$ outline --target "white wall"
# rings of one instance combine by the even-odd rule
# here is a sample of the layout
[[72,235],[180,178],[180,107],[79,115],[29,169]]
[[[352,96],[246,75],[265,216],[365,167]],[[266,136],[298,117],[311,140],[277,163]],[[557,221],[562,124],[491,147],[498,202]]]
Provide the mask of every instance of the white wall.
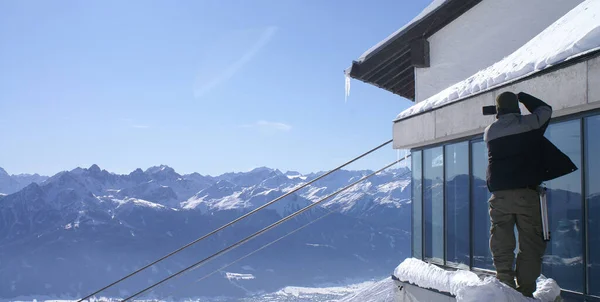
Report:
[[448,87],[468,77],[502,59],[523,45],[584,0],[484,0],[429,38],[430,48],[430,68],[416,68],[415,72],[416,90],[416,102],[422,101]]

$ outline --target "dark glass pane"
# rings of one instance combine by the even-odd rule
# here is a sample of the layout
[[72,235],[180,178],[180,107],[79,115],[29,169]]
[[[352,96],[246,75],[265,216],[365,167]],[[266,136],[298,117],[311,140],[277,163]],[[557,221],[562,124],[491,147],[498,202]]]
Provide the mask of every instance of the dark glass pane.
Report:
[[446,215],[447,249],[446,260],[451,263],[469,266],[470,253],[469,223],[470,216],[469,213],[469,146],[467,141],[463,143],[453,144],[445,147],[445,183]]
[[[582,223],[583,219],[581,187],[581,174],[579,170],[546,183],[548,190],[548,210],[551,236],[551,240],[548,244],[543,266],[543,274],[556,280],[562,288],[574,291],[582,292],[584,285],[583,279],[584,275],[582,240]],[[581,137],[580,120],[574,120],[550,125],[545,134],[559,149],[570,157],[577,167],[581,167]]]
[[444,258],[444,236],[443,223],[444,219],[443,210],[443,147],[428,149],[423,151],[424,160],[423,164],[424,190],[423,198],[424,224],[424,239],[425,245],[424,254],[425,258],[442,263]]
[[423,258],[422,249],[422,151],[416,151],[411,153],[412,165],[412,235],[412,254],[414,258],[421,259]]
[[585,140],[586,147],[585,154],[585,170],[586,174],[585,179],[586,195],[588,206],[588,227],[587,231],[589,252],[588,263],[588,267],[589,293],[595,295],[600,295],[600,116],[595,116],[586,119],[585,124],[585,131],[586,135]]
[[472,176],[471,174],[472,190],[471,194],[472,202],[472,213],[473,225],[472,229],[473,235],[473,266],[479,268],[494,270],[493,261],[489,247],[490,230],[491,224],[489,214],[489,210],[488,201],[491,195],[487,187],[486,178],[486,172],[488,161],[488,151],[485,142],[481,141],[472,143]]

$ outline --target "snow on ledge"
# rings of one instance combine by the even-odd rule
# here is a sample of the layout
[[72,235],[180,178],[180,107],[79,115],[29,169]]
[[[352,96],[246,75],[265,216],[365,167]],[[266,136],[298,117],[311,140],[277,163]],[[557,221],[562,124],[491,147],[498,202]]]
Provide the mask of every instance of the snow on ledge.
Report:
[[440,291],[449,293],[457,296],[458,290],[466,286],[479,284],[482,280],[473,272],[461,270],[455,271],[447,271],[434,265],[426,263],[420,260],[413,258],[409,258],[404,261],[395,269],[394,274],[400,281],[408,282],[422,288],[433,289]]
[[434,289],[441,292],[449,293],[456,296],[456,300],[461,302],[492,301],[508,302],[531,301],[549,302],[554,301],[556,297],[560,295],[560,288],[556,282],[552,279],[548,279],[540,275],[537,282],[537,290],[534,294],[535,299],[527,298],[515,290],[501,283],[494,277],[488,277],[482,280],[473,272],[462,270],[452,271],[448,271],[433,265],[414,258],[408,258],[397,267],[394,272],[394,276],[403,282],[407,282],[426,289]]
[[396,121],[449,104],[469,96],[495,88],[501,85],[507,84],[531,75],[552,66],[600,49],[600,1],[594,0],[586,0],[570,11],[516,51],[493,65],[427,99],[412,106],[398,115]]

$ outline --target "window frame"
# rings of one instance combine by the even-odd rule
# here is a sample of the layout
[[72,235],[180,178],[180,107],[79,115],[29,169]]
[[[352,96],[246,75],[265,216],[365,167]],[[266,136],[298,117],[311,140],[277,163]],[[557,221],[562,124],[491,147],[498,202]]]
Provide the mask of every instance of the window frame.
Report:
[[[446,227],[445,210],[446,206],[445,191],[445,145],[439,145],[422,150],[422,168],[421,172],[422,186],[422,209],[421,213],[423,218],[422,223],[423,230],[422,235],[422,242],[423,248],[422,253],[424,261],[437,265],[446,266]],[[424,209],[425,203],[425,180],[426,182],[425,173],[425,151],[430,150],[437,149],[441,148],[442,164],[442,194],[441,192],[442,200],[442,247],[443,251],[441,261],[436,261],[436,257],[427,257],[425,247],[425,223],[424,225],[425,213]],[[432,191],[431,200],[432,217],[434,212],[433,199],[433,193]],[[432,238],[434,231],[432,222],[432,224]],[[434,251],[432,243],[432,256]],[[433,155],[431,160],[434,160]]]
[[[462,268],[453,265],[447,261],[447,220],[446,177],[447,162],[446,155],[446,146],[463,142],[468,142],[469,200],[469,270],[487,274],[495,274],[495,271],[487,269],[474,267],[474,244],[473,231],[474,223],[473,198],[472,193],[474,184],[471,180],[473,173],[473,143],[483,142],[483,134],[477,134],[419,147],[411,149],[411,152],[421,151],[421,178],[424,182],[423,176],[424,170],[424,158],[423,151],[431,148],[442,147],[443,159],[444,163],[443,170],[443,178],[444,184],[443,188],[444,230],[444,255],[443,264],[435,263],[430,261],[425,257],[424,238],[424,212],[422,207],[421,210],[421,260],[443,267],[451,269],[467,269],[463,266]],[[561,289],[564,294],[570,297],[577,298],[583,298],[592,301],[600,301],[600,296],[590,294],[591,288],[588,263],[590,259],[589,232],[589,201],[587,197],[587,181],[588,168],[587,163],[588,155],[586,151],[588,135],[589,130],[586,125],[587,118],[600,116],[600,108],[591,110],[552,118],[549,125],[557,124],[566,121],[579,120],[580,124],[581,146],[580,145],[581,165],[579,171],[581,179],[581,198],[583,215],[582,232],[582,254],[584,266],[583,273],[583,292],[579,292],[563,289]],[[421,187],[421,207],[424,206],[423,197],[424,184]],[[413,232],[414,225],[411,223],[411,236]],[[415,192],[411,192],[412,199]],[[411,246],[415,243],[411,240]]]
[[[419,164],[420,166],[420,177],[421,181],[420,192],[420,208],[420,219],[421,223],[420,226],[421,230],[420,232],[421,236],[420,241],[420,257],[417,258],[424,261],[424,256],[423,252],[424,248],[424,244],[423,235],[424,229],[423,218],[424,220],[423,211],[423,187],[422,183],[423,167],[423,150],[415,150],[410,153],[419,152],[420,156]],[[414,157],[411,156],[411,211],[411,256],[415,258],[415,242],[413,238],[415,224],[414,223],[414,210],[415,204],[414,200],[415,194],[413,188],[414,172],[413,174],[414,168],[413,162]]]
[[[472,169],[471,160],[471,140],[464,140],[450,143],[444,145],[443,156],[444,154],[444,184],[443,188],[444,204],[444,266],[459,269],[464,269],[467,265],[471,270],[472,264],[472,225],[471,194],[471,189],[472,183],[470,178]],[[459,145],[462,144],[466,144],[468,154],[467,159],[467,173],[468,178],[467,193],[468,198],[467,205],[469,221],[468,239],[469,241],[467,249],[469,252],[468,263],[464,264],[448,260],[448,221],[447,217],[448,213],[448,205],[446,192],[447,182],[447,167],[446,148],[449,146]]]

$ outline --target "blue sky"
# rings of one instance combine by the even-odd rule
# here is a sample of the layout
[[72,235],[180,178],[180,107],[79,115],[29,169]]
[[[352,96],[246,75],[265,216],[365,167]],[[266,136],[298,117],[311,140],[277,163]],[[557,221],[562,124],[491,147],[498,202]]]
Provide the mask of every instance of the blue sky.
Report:
[[[364,1],[268,0],[238,1],[218,0],[196,1],[116,1],[0,1],[0,165],[10,173],[40,173],[48,175],[80,166],[87,167],[95,163],[112,172],[128,173],[136,168],[167,164],[181,173],[196,172],[213,175],[233,171],[244,171],[260,166],[304,172],[327,170],[391,138],[392,118],[411,104],[406,99],[357,81],[352,81],[351,95],[345,103],[343,70],[366,50],[403,25],[429,4],[430,0],[377,0],[376,5]],[[397,158],[397,152],[390,147],[349,168],[378,168]]]

